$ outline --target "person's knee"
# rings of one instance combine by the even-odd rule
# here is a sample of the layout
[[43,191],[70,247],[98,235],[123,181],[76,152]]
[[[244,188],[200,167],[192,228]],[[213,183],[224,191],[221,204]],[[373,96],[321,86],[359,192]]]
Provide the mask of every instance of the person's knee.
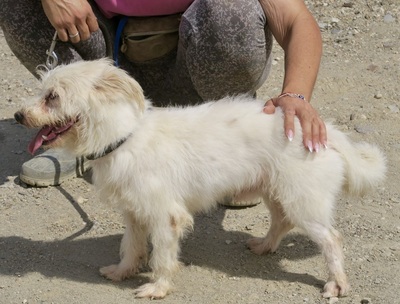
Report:
[[204,44],[212,45],[213,49],[217,48],[229,55],[233,46],[238,49],[245,48],[261,47],[265,46],[265,40],[271,38],[266,29],[266,19],[261,6],[257,0],[234,0],[230,1],[210,0],[195,0],[188,10],[183,14],[180,29],[180,42],[185,48],[190,46],[192,47],[201,46]]
[[234,0],[230,1],[208,0],[196,0],[183,15],[181,20],[177,67],[182,60],[182,66],[186,69],[194,88],[199,96],[204,100],[219,98],[228,94],[249,93],[253,94],[267,78],[270,68],[270,57],[272,45],[272,37],[266,25],[266,18],[261,6],[257,0]]
[[16,6],[20,0],[15,1],[11,0],[1,0],[0,11],[0,27],[4,30],[7,26],[8,25],[12,24],[10,21],[14,18],[14,14],[10,14],[10,12],[14,11]]
[[[185,13],[183,14],[183,18],[197,28],[202,30],[202,26],[208,25],[210,23],[214,25],[214,29],[218,29],[229,24],[236,26],[242,31],[250,30],[253,28],[258,28],[266,26],[266,20],[264,12],[258,0],[232,0],[228,1],[212,0],[195,0]],[[246,28],[239,28],[242,24]],[[199,33],[203,33],[200,30]]]
[[39,14],[43,14],[42,6],[41,6],[40,2],[29,0],[1,0],[0,11],[0,26],[3,31],[7,31],[12,28],[17,28],[19,24],[28,23],[30,18]]

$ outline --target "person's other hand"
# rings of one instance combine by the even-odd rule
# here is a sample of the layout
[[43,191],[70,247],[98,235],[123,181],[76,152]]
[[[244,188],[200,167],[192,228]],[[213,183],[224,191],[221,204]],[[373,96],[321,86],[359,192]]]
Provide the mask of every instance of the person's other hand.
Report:
[[311,152],[318,152],[321,146],[327,147],[327,138],[326,127],[316,110],[312,107],[310,103],[299,98],[295,98],[286,96],[285,97],[273,98],[267,101],[264,108],[264,112],[268,114],[273,114],[276,107],[280,107],[284,114],[284,127],[285,133],[290,141],[294,138],[295,133],[294,126],[294,121],[295,117],[298,117],[302,128],[303,136],[303,145]]
[[77,43],[80,41],[89,39],[91,33],[97,31],[99,27],[96,16],[95,16],[91,7],[87,0],[75,0],[71,1],[65,0],[42,0],[43,9],[48,19],[57,32],[60,40],[65,42],[69,40],[73,43]]

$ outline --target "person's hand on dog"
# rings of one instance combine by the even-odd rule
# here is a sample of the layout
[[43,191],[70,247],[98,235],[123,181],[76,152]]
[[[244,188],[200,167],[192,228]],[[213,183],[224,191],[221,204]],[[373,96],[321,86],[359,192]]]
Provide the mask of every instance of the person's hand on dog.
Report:
[[[282,92],[292,92],[291,95],[302,94],[306,100],[310,99],[316,80],[322,54],[322,40],[319,27],[315,19],[306,6],[304,0],[259,0],[267,18],[268,22],[268,26],[276,40],[285,52],[285,71]],[[326,146],[327,141],[327,137],[325,125],[314,108],[307,102],[299,98],[294,98],[286,95],[278,98],[274,98],[267,102],[264,111],[266,113],[271,113],[275,112],[275,107],[280,107],[284,113],[284,123],[285,133],[290,141],[293,137],[295,132],[294,127],[294,117],[299,118],[303,133],[303,141],[304,145],[308,150],[317,152],[321,146]]]
[[97,31],[99,27],[96,16],[95,16],[91,7],[87,0],[76,0],[72,1],[58,0],[42,0],[43,9],[48,19],[57,32],[60,40],[65,42],[69,40],[73,43],[77,43],[89,39],[91,33]]
[[291,142],[295,134],[294,123],[295,115],[299,120],[302,128],[303,136],[303,145],[311,152],[318,152],[321,146],[327,147],[327,136],[326,127],[319,115],[317,111],[313,108],[309,102],[296,98],[286,96],[284,97],[272,98],[265,103],[264,112],[268,114],[273,114],[276,107],[280,107],[284,114],[284,124],[285,134]]

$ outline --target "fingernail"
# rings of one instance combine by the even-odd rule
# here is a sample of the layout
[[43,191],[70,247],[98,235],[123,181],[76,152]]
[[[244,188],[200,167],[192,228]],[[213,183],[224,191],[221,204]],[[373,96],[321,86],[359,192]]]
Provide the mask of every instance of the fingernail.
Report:
[[312,143],[313,142],[309,141],[307,142],[307,146],[310,152],[312,153],[313,151]]
[[319,152],[320,146],[318,143],[316,145],[315,143],[314,149],[316,152],[317,154]]
[[293,138],[293,131],[291,130],[290,129],[287,133],[287,137],[290,142],[292,142]]
[[328,147],[326,140],[323,144],[324,148],[327,149]]

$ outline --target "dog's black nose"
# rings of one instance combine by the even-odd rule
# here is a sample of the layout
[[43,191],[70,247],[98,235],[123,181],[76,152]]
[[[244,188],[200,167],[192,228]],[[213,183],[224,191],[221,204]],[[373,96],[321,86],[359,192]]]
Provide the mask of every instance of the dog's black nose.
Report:
[[14,116],[15,120],[19,123],[22,123],[24,118],[24,116],[22,112],[19,111],[15,113]]

